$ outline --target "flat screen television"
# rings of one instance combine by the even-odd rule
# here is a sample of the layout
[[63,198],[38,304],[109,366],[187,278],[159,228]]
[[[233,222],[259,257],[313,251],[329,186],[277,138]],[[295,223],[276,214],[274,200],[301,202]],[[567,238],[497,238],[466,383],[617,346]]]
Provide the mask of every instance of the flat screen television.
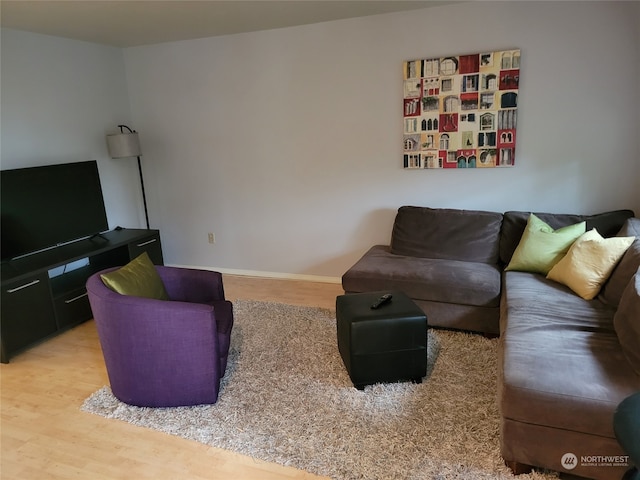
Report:
[[1,229],[1,256],[3,261],[91,236],[109,230],[97,163],[94,159],[89,161],[6,170],[0,171]]

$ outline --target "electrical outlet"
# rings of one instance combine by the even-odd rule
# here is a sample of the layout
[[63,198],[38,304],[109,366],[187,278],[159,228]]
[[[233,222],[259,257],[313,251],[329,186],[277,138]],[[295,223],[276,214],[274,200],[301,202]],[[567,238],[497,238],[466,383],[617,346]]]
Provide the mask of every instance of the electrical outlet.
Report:
[[208,241],[210,244],[214,244],[215,242],[215,237],[214,233],[210,232],[208,234]]

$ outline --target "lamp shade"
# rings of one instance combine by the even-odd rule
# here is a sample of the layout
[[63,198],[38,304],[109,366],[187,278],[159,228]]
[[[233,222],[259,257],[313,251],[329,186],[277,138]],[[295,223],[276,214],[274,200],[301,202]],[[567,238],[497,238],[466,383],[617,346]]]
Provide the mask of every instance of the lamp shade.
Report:
[[138,133],[134,132],[132,133],[123,133],[107,135],[107,145],[110,156],[115,159],[119,158],[134,157],[142,155],[139,142]]

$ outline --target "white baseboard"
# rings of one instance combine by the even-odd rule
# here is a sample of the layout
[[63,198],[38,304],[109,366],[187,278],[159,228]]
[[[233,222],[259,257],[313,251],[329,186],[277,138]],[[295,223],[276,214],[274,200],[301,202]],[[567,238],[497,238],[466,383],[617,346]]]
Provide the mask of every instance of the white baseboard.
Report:
[[341,277],[336,277],[312,275],[299,274],[276,272],[270,272],[249,270],[233,269],[200,266],[178,265],[172,264],[167,266],[186,268],[191,268],[214,271],[224,274],[265,278],[281,279],[305,281],[322,283],[341,284]]

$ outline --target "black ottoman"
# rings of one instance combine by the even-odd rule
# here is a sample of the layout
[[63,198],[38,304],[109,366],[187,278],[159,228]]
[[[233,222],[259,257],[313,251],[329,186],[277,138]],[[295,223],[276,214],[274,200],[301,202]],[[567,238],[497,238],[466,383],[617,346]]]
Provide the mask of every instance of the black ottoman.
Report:
[[[364,386],[376,383],[404,381],[410,380],[419,383],[426,374],[427,344],[427,319],[425,314],[411,299],[401,292],[373,292],[369,293],[340,295],[336,298],[337,337],[339,350],[346,368],[355,387],[362,390]],[[384,293],[392,293],[392,300],[376,309],[372,309],[371,305]]]

